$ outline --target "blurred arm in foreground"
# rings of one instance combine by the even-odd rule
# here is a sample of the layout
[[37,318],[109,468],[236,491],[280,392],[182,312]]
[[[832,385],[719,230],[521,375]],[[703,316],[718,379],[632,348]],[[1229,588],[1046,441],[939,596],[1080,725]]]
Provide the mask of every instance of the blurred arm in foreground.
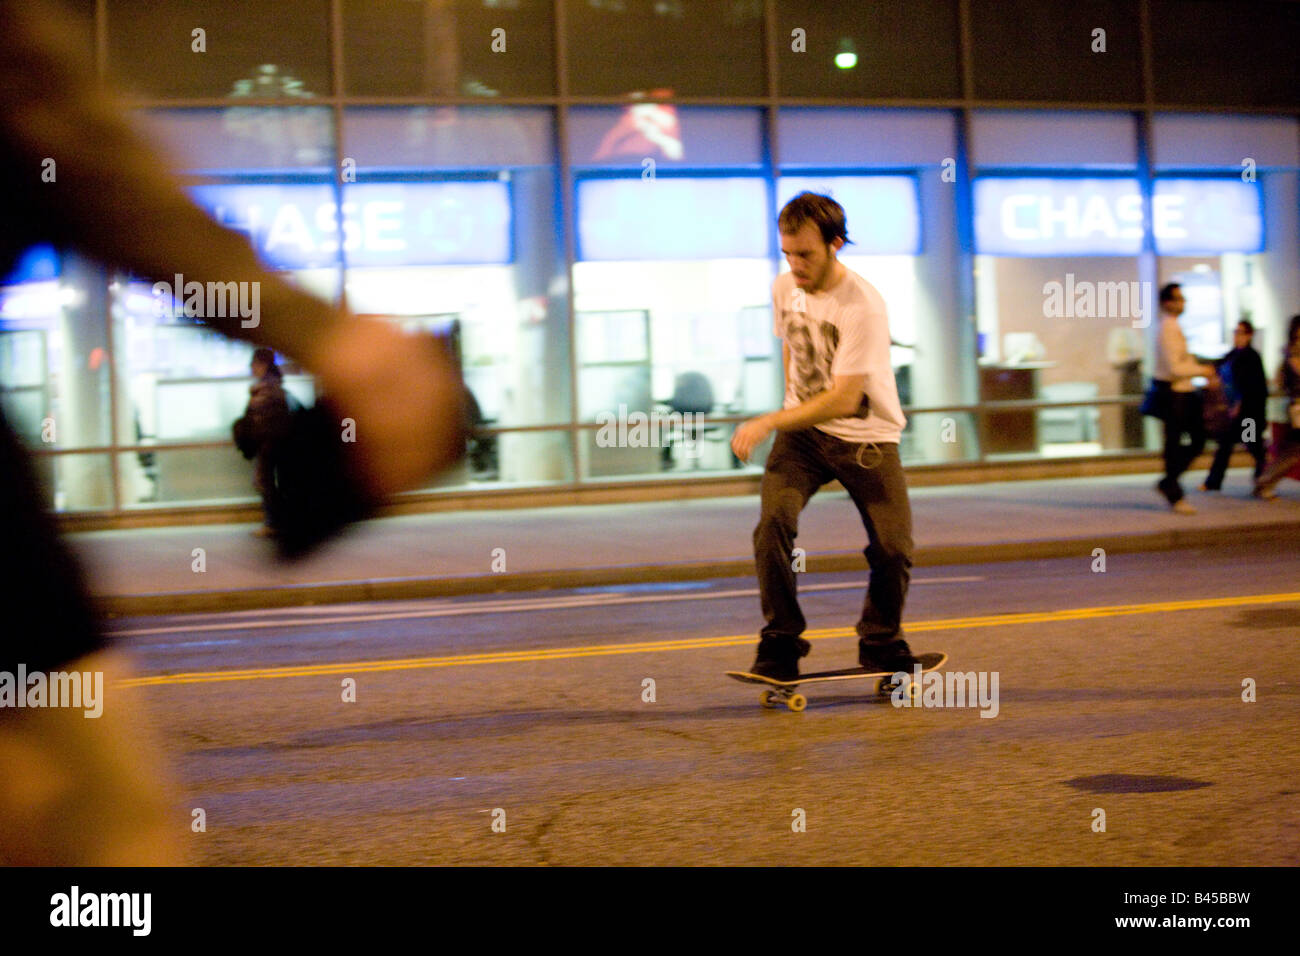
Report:
[[[25,247],[44,241],[150,280],[170,281],[176,272],[195,282],[259,282],[260,312],[256,326],[243,328],[240,316],[204,318],[220,333],[271,347],[292,357],[317,376],[336,413],[354,419],[356,442],[335,450],[356,496],[368,507],[392,492],[416,486],[428,475],[458,459],[464,452],[459,378],[447,356],[430,341],[424,346],[381,322],[361,320],[290,287],[261,266],[244,237],[220,227],[192,202],[102,89],[89,66],[64,44],[58,11],[31,0],[0,0],[0,271],[8,271]],[[174,811],[157,744],[139,718],[132,691],[115,683],[129,674],[124,655],[108,648],[80,571],[42,506],[29,460],[0,415],[0,603],[6,614],[0,637],[0,680],[8,675],[11,700],[0,709],[0,863],[103,865],[178,863],[187,820]],[[79,709],[13,704],[14,674],[40,671],[99,672],[104,678],[103,715],[90,719]]]

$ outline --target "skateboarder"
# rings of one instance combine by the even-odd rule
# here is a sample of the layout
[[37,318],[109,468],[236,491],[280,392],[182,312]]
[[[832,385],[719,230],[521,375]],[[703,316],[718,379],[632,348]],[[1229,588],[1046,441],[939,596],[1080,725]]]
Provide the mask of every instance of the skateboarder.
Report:
[[761,517],[753,536],[762,609],[766,621],[751,672],[782,681],[798,677],[798,661],[811,647],[801,636],[807,625],[797,602],[792,550],[800,513],[820,486],[837,478],[856,505],[868,537],[869,584],[856,631],[859,637],[858,664],[874,671],[910,670],[915,660],[900,630],[912,559],[911,512],[897,445],[905,423],[890,360],[887,308],[877,288],[836,260],[836,255],[848,240],[844,210],[831,198],[805,191],[786,204],[778,219],[782,250],[792,271],[773,280],[774,332],[782,339],[786,389],[783,409],[753,418],[737,428],[731,447],[743,462],[770,433],[777,432],[761,483]]

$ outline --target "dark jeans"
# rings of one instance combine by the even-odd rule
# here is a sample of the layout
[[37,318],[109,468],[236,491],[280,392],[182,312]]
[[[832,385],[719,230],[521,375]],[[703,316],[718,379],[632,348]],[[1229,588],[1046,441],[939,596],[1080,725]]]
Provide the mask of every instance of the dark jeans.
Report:
[[865,553],[870,570],[869,584],[856,630],[863,645],[879,644],[901,638],[901,618],[909,582],[913,547],[910,502],[896,444],[856,444],[837,439],[815,428],[778,433],[763,476],[761,488],[761,516],[753,537],[764,624],[759,654],[777,656],[806,652],[807,644],[799,637],[807,625],[797,602],[796,575],[791,562],[800,513],[817,489],[832,479],[838,479],[856,505],[869,540]]
[[[1201,396],[1198,391],[1188,392],[1170,392],[1168,414],[1165,423],[1164,458],[1165,474],[1158,486],[1171,505],[1185,497],[1178,479],[1202,451],[1206,440]],[[1190,435],[1190,444],[1182,445],[1183,434]]]
[[[1265,466],[1266,452],[1263,435],[1268,426],[1263,411],[1255,411],[1250,414],[1242,414],[1232,421],[1224,431],[1215,437],[1218,445],[1214,459],[1205,482],[1206,489],[1219,490],[1222,485],[1231,454],[1238,443],[1242,443],[1255,460],[1254,478],[1258,480]],[[1255,432],[1255,439],[1252,443],[1243,441],[1244,423],[1252,419]]]

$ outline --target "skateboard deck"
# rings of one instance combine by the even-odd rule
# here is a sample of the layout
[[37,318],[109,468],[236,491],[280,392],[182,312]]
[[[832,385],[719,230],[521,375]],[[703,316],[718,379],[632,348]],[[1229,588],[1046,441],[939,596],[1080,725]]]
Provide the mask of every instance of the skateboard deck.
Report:
[[[792,711],[802,711],[806,705],[806,697],[794,691],[800,684],[869,679],[876,679],[876,693],[884,697],[890,694],[900,685],[893,680],[896,671],[872,672],[860,667],[803,674],[793,681],[780,681],[743,671],[726,671],[726,675],[740,682],[767,685],[770,689],[763,692],[761,700],[764,707],[776,707],[783,703]],[[940,652],[931,652],[915,656],[923,673],[937,669],[947,662],[948,654]],[[913,680],[908,686],[908,693],[913,698],[919,695],[921,685]]]

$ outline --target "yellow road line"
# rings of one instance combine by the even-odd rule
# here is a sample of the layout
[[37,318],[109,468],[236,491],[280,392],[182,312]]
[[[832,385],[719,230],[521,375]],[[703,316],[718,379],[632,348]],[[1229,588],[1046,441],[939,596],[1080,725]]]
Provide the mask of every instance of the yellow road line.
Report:
[[[183,673],[135,678],[119,682],[117,686],[133,687],[382,672],[443,667],[532,662],[625,654],[707,649],[753,644],[755,637],[751,634],[730,636],[543,649],[307,665],[290,665],[266,668]],[[1300,592],[1060,610],[909,622],[906,626],[907,633],[1059,622],[1135,615],[1300,602]],[[853,636],[852,627],[811,630],[804,635],[809,641]]]

